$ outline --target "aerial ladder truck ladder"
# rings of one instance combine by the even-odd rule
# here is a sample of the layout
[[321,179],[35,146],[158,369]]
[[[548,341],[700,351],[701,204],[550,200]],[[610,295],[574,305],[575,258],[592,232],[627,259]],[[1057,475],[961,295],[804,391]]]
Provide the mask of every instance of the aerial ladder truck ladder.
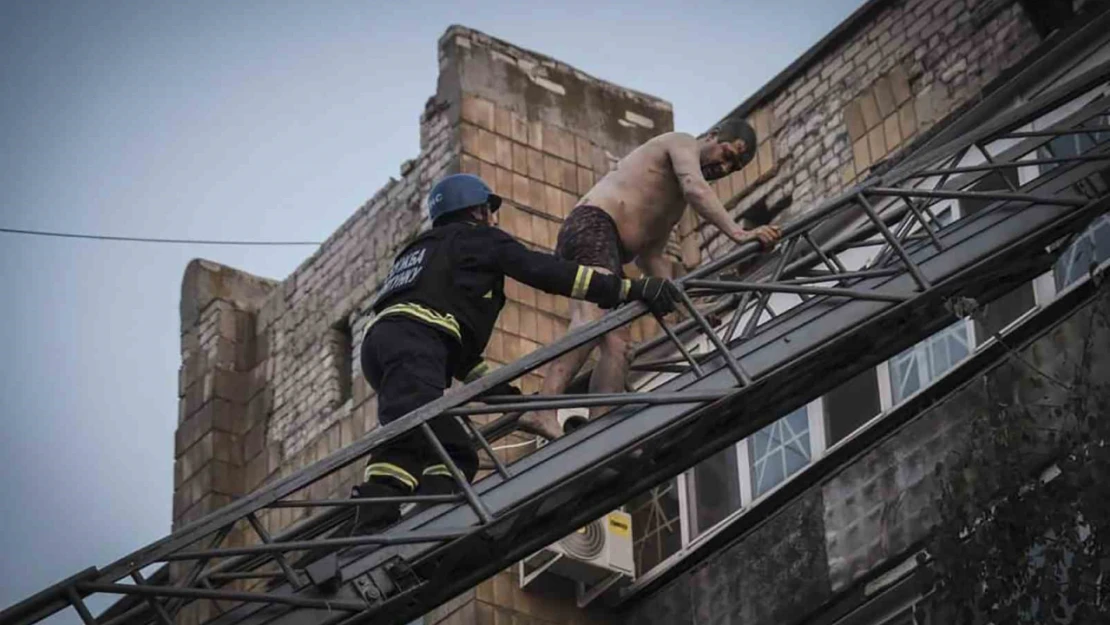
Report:
[[[87,625],[170,624],[188,602],[214,599],[221,606],[207,622],[216,625],[337,625],[406,623],[756,431],[957,320],[960,301],[989,302],[1050,269],[1062,246],[1110,207],[1110,64],[1104,64],[998,116],[968,133],[926,150],[814,207],[784,226],[777,252],[762,256],[757,243],[747,243],[679,279],[686,320],[672,325],[657,317],[663,333],[638,347],[634,369],[662,375],[651,390],[604,395],[476,397],[650,312],[640,303],[628,305],[367,435],[316,463],[264,487],[103,568],[90,567],[0,612],[0,625],[29,625],[72,607]],[[459,496],[407,497],[418,509],[378,535],[348,535],[357,500],[306,500],[307,489],[396,437],[418,428],[434,447],[460,484]],[[506,465],[491,450],[491,443],[513,431],[520,415],[530,410],[613,405],[610,412]],[[492,472],[468,485],[428,425],[436,418],[461,419],[492,463]],[[262,512],[285,506],[316,511],[275,536],[258,520]],[[106,620],[91,615],[84,599],[98,593],[125,595],[129,601]],[[978,209],[946,224],[934,210],[949,201],[973,202]],[[257,532],[259,544],[230,547],[223,542],[239,526]],[[143,569],[176,562],[186,573],[171,581],[164,570],[146,580]],[[1080,153],[1054,154],[1054,140],[1082,137]],[[848,267],[843,259],[862,248],[877,250],[863,267]],[[1002,177],[1005,189],[973,190],[990,176]],[[771,306],[775,294],[797,296],[789,308]],[[482,428],[471,423],[471,415],[501,415]],[[1084,103],[1059,119],[1058,111],[1081,98]],[[690,349],[696,340],[709,349]]]

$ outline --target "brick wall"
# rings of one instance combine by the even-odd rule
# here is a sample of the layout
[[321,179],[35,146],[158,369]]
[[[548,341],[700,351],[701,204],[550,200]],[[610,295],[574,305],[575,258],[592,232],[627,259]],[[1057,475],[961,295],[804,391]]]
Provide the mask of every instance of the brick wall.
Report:
[[[743,114],[756,128],[761,141],[758,162],[714,185],[734,215],[739,216],[755,207],[781,212],[775,223],[785,222],[862,179],[882,160],[895,156],[954,109],[976,97],[983,87],[1030,52],[1040,41],[1018,3],[989,0],[896,0],[880,3],[873,15],[778,88],[750,105],[751,111]],[[705,224],[699,225],[703,253],[715,258],[731,247],[731,243]]]
[[183,323],[187,328],[182,337],[183,359],[179,379],[179,425],[175,438],[175,489],[173,505],[175,527],[199,518],[245,492],[243,445],[249,425],[260,416],[251,407],[250,396],[259,383],[255,375],[259,348],[254,338],[254,310],[277,284],[204,261],[193,261],[186,270],[181,307]]

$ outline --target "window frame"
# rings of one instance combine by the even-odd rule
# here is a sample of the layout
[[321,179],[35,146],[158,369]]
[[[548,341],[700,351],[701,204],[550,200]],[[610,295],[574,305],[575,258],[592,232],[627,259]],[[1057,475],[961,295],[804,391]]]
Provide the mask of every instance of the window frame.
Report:
[[[736,458],[737,474],[735,478],[739,480],[740,506],[707,528],[697,528],[696,502],[690,500],[697,497],[697,489],[695,468],[688,469],[679,475],[679,497],[682,543],[684,549],[694,546],[710,537],[745,511],[773,494],[824,455],[826,451],[826,424],[822,395],[797,409],[806,411],[809,439],[809,459],[804,465],[758,496],[754,495],[754,489],[751,458],[754,435],[746,437],[731,446]],[[775,423],[789,415],[782,415]]]

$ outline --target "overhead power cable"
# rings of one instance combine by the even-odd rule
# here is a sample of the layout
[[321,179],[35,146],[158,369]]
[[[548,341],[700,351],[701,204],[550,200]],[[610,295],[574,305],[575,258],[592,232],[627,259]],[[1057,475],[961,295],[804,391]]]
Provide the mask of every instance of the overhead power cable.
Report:
[[0,232],[15,234],[68,238],[155,243],[191,244],[206,245],[253,245],[276,246],[303,246],[307,245],[318,246],[321,242],[305,241],[254,241],[232,240],[184,239],[115,236],[105,235],[68,233],[0,227]]

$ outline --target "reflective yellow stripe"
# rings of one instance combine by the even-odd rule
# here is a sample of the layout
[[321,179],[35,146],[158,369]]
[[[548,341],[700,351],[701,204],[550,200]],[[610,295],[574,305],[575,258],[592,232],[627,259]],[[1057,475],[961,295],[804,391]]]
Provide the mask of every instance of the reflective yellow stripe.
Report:
[[452,314],[441,314],[429,308],[413,303],[399,303],[382,310],[378,315],[369,325],[371,325],[385,316],[396,314],[405,315],[445,329],[457,339],[462,341],[460,324]]
[[593,275],[593,270],[584,266],[580,266],[576,275],[571,294],[571,298],[578,299],[584,299]]
[[491,365],[487,361],[483,361],[470,370],[464,378],[464,382],[469,383],[488,374],[491,369]]
[[428,467],[424,469],[422,474],[425,476],[438,476],[453,477],[446,465],[442,464],[436,464]]
[[374,477],[389,477],[397,480],[408,486],[410,490],[415,490],[418,485],[418,480],[411,474],[399,466],[391,463],[378,462],[369,464],[365,467],[364,481],[369,481]]
[[620,298],[621,302],[626,301],[632,283],[630,279],[623,279],[621,285]]

